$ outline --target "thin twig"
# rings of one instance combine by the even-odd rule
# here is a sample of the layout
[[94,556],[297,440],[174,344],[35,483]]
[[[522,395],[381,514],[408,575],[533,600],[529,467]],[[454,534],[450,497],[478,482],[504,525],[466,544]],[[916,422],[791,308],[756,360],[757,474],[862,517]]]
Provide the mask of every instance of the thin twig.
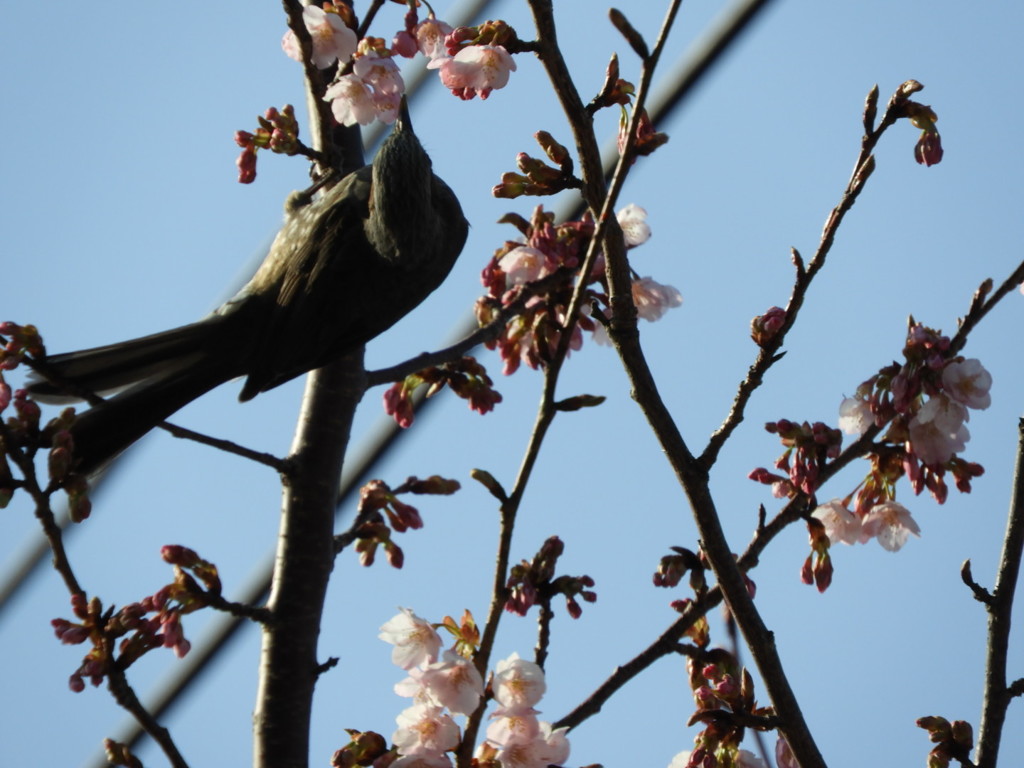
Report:
[[731,409],[723,422],[711,436],[707,445],[700,457],[700,461],[707,471],[713,466],[721,449],[730,436],[743,420],[746,406],[754,392],[762,383],[767,372],[782,356],[781,349],[789,330],[793,327],[807,292],[814,278],[824,265],[841,223],[858,198],[875,166],[873,150],[888,127],[895,123],[901,102],[896,99],[900,91],[891,99],[884,115],[877,127],[873,126],[878,90],[876,85],[867,96],[863,117],[865,131],[853,170],[839,202],[829,213],[818,246],[810,263],[806,266],[798,251],[791,250],[795,271],[794,283],[785,311],[785,320],[776,335],[759,349],[757,358],[740,384]]
[[[133,689],[128,682],[123,669],[115,662],[108,671],[108,688],[119,705],[130,713],[145,731],[160,747],[174,768],[188,768],[188,764],[177,748],[168,730],[160,725],[139,700]],[[108,641],[112,648],[114,641],[111,637]]]

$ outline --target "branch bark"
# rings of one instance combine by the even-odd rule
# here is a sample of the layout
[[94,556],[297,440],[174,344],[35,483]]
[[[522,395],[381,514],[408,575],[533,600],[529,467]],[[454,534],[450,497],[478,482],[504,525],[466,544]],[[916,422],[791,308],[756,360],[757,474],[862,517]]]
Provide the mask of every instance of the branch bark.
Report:
[[316,655],[324,598],[334,560],[333,533],[334,507],[340,483],[341,467],[355,409],[365,390],[362,348],[339,361],[309,374],[299,428],[290,458],[292,467],[286,487],[273,583],[268,606],[272,619],[264,626],[256,710],[254,717],[254,765],[258,768],[305,768],[308,764],[309,732],[314,686],[321,669]]
[[985,676],[985,689],[975,762],[978,768],[995,768],[1007,709],[1014,695],[1007,683],[1007,660],[1013,601],[1024,547],[1024,418],[1018,424],[1019,435],[1018,452],[1008,522],[996,582],[990,598],[985,604],[989,614],[988,639],[988,651]]

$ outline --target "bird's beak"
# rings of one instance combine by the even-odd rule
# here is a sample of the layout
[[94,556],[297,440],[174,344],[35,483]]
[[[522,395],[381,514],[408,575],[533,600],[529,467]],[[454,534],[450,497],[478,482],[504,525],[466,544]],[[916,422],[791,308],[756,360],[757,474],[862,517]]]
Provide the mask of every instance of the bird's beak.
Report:
[[395,129],[397,130],[413,132],[412,125],[406,96],[402,95],[399,109],[399,113],[395,123]]

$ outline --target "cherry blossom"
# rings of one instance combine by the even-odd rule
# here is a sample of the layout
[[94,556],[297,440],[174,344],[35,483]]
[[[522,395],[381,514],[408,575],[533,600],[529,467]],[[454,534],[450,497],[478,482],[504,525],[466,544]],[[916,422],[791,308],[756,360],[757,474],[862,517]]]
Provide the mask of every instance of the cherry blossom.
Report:
[[[303,11],[303,21],[312,38],[313,47],[312,56],[313,64],[319,69],[325,69],[338,60],[345,62],[355,53],[358,43],[356,33],[344,23],[339,14],[326,12],[322,8],[315,5],[307,5]],[[302,62],[301,46],[293,30],[288,30],[282,40],[282,47],[287,56],[297,61]]]
[[452,26],[431,16],[415,26],[414,34],[419,50],[432,61],[448,57],[444,39],[453,31]]
[[355,74],[349,74],[341,77],[326,90],[324,100],[331,102],[331,110],[338,123],[349,126],[356,124],[367,125],[373,121],[378,115],[378,110],[372,90]]
[[402,608],[400,613],[381,626],[378,638],[393,645],[392,662],[401,668],[408,670],[422,663],[431,663],[436,661],[441,644],[441,639],[430,623],[417,616],[410,609]]
[[[472,662],[448,649],[443,656],[443,660],[430,664],[421,670],[411,670],[411,679],[421,685],[426,695],[437,705],[448,708],[452,713],[468,715],[476,709],[484,690],[482,677]],[[402,693],[398,690],[401,683],[396,686],[396,692]],[[403,690],[410,690],[408,685]]]
[[776,743],[775,753],[776,761],[778,768],[800,768],[790,746],[783,736],[780,735]]
[[524,246],[519,246],[510,251],[500,259],[499,266],[506,275],[506,286],[523,285],[535,281],[549,273],[547,255],[535,248]]
[[821,521],[825,528],[825,532],[831,542],[836,543],[841,542],[848,545],[856,544],[861,537],[861,520],[839,500],[833,500],[816,508],[811,515]]
[[565,735],[567,728],[562,728],[552,731],[550,723],[540,722],[538,736],[528,742],[514,743],[502,747],[496,755],[503,768],[547,768],[552,765],[561,765],[568,759],[570,751],[569,743]]
[[411,756],[439,756],[446,751],[455,748],[458,744],[460,736],[459,728],[450,716],[444,713],[442,708],[424,704],[416,704],[402,712],[396,718],[399,727],[392,736],[392,742],[402,755]]
[[452,763],[450,757],[446,754],[426,754],[422,755],[405,755],[401,756],[393,762],[389,764],[389,768],[451,768]]
[[966,407],[941,394],[929,399],[918,411],[909,423],[909,433],[911,448],[925,465],[940,465],[945,463],[955,454],[965,449],[969,437],[969,433],[964,423],[969,417]]
[[920,529],[905,506],[895,501],[889,501],[873,506],[862,522],[861,535],[861,541],[865,542],[871,538],[877,538],[879,543],[884,549],[894,552],[899,550],[906,542],[910,534],[920,536]]
[[992,376],[977,359],[967,359],[962,361],[953,361],[946,366],[942,373],[942,380],[944,392],[955,401],[969,408],[984,410],[990,406],[991,402],[990,390],[992,382]]
[[864,434],[874,423],[874,417],[868,402],[856,397],[847,397],[841,402],[839,412],[839,427],[845,434]]
[[397,65],[391,56],[380,56],[372,51],[357,58],[353,68],[353,74],[360,78],[364,84],[369,87],[376,110],[376,117],[384,123],[392,123],[397,118],[401,97],[405,90],[405,84]]
[[471,99],[478,95],[485,100],[493,90],[503,88],[508,82],[511,71],[516,71],[516,64],[512,57],[503,46],[481,45],[470,45],[460,50],[454,57],[433,59],[427,68],[438,69],[443,84],[457,96],[465,100]]
[[672,286],[659,284],[650,277],[643,277],[632,282],[632,296],[640,317],[651,322],[659,320],[669,309],[680,306],[683,300],[680,292]]
[[536,717],[537,711],[531,708],[508,709],[500,708],[491,715],[493,722],[487,727],[487,739],[495,745],[502,747],[506,747],[516,744],[527,744],[536,739],[540,733],[540,723]]
[[646,210],[632,203],[617,212],[616,217],[622,230],[627,248],[632,248],[646,242],[651,236],[651,227],[646,223],[647,214]]
[[536,664],[522,658],[514,651],[508,658],[497,663],[492,683],[495,698],[502,707],[509,709],[530,708],[540,700],[546,689],[546,684],[543,670]]

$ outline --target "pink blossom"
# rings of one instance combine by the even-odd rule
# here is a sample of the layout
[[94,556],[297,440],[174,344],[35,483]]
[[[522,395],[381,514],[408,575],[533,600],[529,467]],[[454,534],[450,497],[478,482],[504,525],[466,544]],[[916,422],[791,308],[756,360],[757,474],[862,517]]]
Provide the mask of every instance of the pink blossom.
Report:
[[658,320],[671,308],[680,306],[683,300],[680,292],[672,286],[659,284],[650,277],[644,277],[632,282],[632,294],[639,316],[644,319],[653,322]]
[[955,454],[963,450],[969,438],[969,433],[964,423],[969,417],[966,407],[941,394],[932,397],[921,407],[909,423],[909,438],[914,454],[927,465],[940,465],[945,463]]
[[449,649],[443,656],[443,660],[431,664],[414,676],[425,689],[428,695],[439,705],[448,708],[452,713],[469,715],[476,709],[484,690],[482,677],[472,662]]
[[948,364],[943,371],[942,376],[943,389],[948,396],[957,402],[969,408],[978,409],[987,409],[991,403],[990,389],[992,382],[992,376],[977,359],[968,359],[961,361],[955,361]]
[[450,757],[446,754],[426,754],[422,755],[404,755],[399,757],[393,762],[387,764],[389,768],[451,768],[452,763]]
[[508,658],[497,663],[492,682],[495,698],[502,707],[510,709],[519,708],[530,708],[540,700],[547,688],[543,671],[537,664],[520,658],[517,652],[513,652]]
[[549,723],[540,722],[538,735],[530,741],[522,743],[513,743],[499,750],[497,757],[503,768],[547,768],[552,765],[561,765],[568,759],[570,751],[569,742],[565,735],[567,728],[562,728],[552,731]]
[[856,515],[844,506],[840,500],[833,500],[816,508],[811,515],[821,521],[825,528],[825,532],[832,543],[843,543],[849,545],[857,543],[861,534],[861,521]]
[[[592,338],[594,342],[600,346],[611,346],[612,343],[604,324],[599,321],[595,323],[592,333]],[[582,311],[585,313],[590,308],[584,307]],[[602,315],[609,319],[606,314],[602,312]]]
[[414,33],[420,52],[432,61],[441,58],[447,58],[447,51],[445,45],[445,37],[453,31],[450,25],[433,17],[429,17],[415,26]]
[[450,715],[443,713],[442,708],[423,704],[416,704],[400,713],[396,718],[399,728],[392,734],[392,742],[402,755],[411,756],[437,756],[457,746],[460,736],[459,728]]
[[862,435],[874,424],[874,418],[868,402],[856,397],[847,397],[841,402],[839,412],[839,427],[844,433]]
[[862,522],[861,541],[864,542],[871,538],[877,538],[879,543],[884,549],[894,552],[899,550],[906,542],[910,534],[920,536],[920,528],[913,519],[908,509],[898,502],[889,501],[873,506]]
[[791,748],[785,738],[780,735],[776,743],[775,753],[776,761],[778,768],[800,768],[793,753]]
[[537,249],[526,246],[520,246],[511,250],[499,260],[499,266],[506,275],[506,286],[521,285],[535,281],[548,274],[547,263],[547,256]]
[[434,662],[437,658],[441,643],[441,639],[430,623],[417,616],[410,609],[400,608],[401,612],[380,627],[379,638],[384,641],[393,644],[392,661],[395,665],[407,670],[420,664]]
[[[355,53],[358,43],[356,33],[344,23],[339,14],[325,12],[322,8],[315,5],[307,5],[303,12],[303,21],[312,38],[313,47],[312,56],[313,64],[319,69],[325,69],[338,60],[345,62]],[[282,40],[282,47],[287,56],[297,61],[302,61],[301,47],[295,33],[288,29]]]
[[365,84],[370,86],[376,91],[400,96],[405,90],[404,82],[397,65],[392,57],[381,57],[371,53],[359,56],[354,63],[353,73],[361,79]]
[[516,744],[527,744],[536,739],[540,732],[540,724],[536,716],[537,711],[531,708],[509,709],[499,708],[491,715],[493,722],[487,727],[487,739],[493,744],[499,747],[506,747]]
[[441,82],[456,95],[465,100],[469,100],[478,95],[483,99],[487,98],[493,89],[501,89],[508,83],[510,72],[516,70],[516,65],[512,57],[503,46],[471,45],[462,49],[452,58],[438,58],[428,63],[428,68],[440,69]]
[[417,41],[414,35],[409,30],[401,30],[395,36],[392,41],[391,50],[394,54],[399,55],[405,58],[413,58],[418,51]]
[[328,88],[323,98],[330,102],[333,115],[340,124],[350,126],[355,124],[368,125],[377,117],[377,108],[372,91],[359,77],[353,74],[348,74],[340,78]]
[[692,752],[689,750],[684,750],[675,755],[670,762],[668,768],[686,768],[689,764]]
[[650,238],[651,230],[646,221],[648,211],[632,203],[617,212],[616,217],[622,230],[627,248],[631,248],[642,244]]

